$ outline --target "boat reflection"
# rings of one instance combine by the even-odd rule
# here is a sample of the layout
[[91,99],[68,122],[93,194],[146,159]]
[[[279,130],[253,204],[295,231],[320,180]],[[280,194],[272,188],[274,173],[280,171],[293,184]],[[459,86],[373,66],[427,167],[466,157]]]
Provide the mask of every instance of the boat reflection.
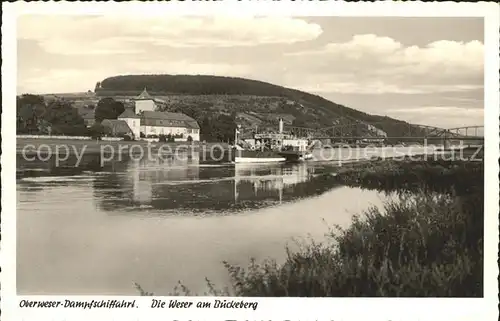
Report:
[[29,189],[30,193],[49,187],[91,187],[94,205],[102,211],[123,215],[132,212],[177,215],[222,215],[227,212],[272,206],[321,193],[333,187],[332,183],[314,177],[319,166],[308,163],[286,164],[241,164],[207,163],[200,161],[200,155],[196,153],[186,153],[173,156],[151,159],[125,159],[101,163],[99,157],[86,157],[77,165],[73,160],[58,167],[49,162],[21,163],[18,177],[24,189]]
[[208,164],[200,163],[197,157],[187,158],[174,158],[163,160],[153,160],[129,161],[126,171],[119,173],[110,173],[96,177],[94,184],[94,194],[100,209],[111,212],[127,213],[132,210],[157,214],[180,215],[221,215],[226,211],[253,209],[276,205],[310,195],[317,194],[316,183],[313,179],[315,168],[305,163],[264,165],[236,164]]
[[234,202],[238,203],[241,191],[245,191],[245,185],[250,184],[253,188],[254,196],[259,197],[259,195],[267,197],[274,194],[278,197],[278,202],[280,205],[283,201],[283,192],[286,187],[295,185],[306,181],[311,178],[314,172],[314,168],[308,168],[307,164],[300,163],[289,166],[279,165],[274,165],[270,167],[266,165],[235,164],[234,184]]
[[137,160],[129,162],[126,175],[129,180],[132,187],[132,198],[135,203],[142,204],[146,204],[150,205],[153,199],[153,186],[168,182],[184,182],[195,181],[199,179],[199,155],[195,154],[177,156],[179,157],[159,158],[152,160]]

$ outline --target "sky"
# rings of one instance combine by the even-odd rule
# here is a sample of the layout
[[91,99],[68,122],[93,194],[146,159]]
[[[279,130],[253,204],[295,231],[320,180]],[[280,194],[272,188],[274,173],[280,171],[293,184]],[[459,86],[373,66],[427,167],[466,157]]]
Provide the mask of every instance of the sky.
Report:
[[468,125],[482,125],[484,121],[484,31],[482,18],[336,17],[185,17],[61,16],[20,16],[17,27],[18,64],[17,93],[60,93],[93,90],[97,82],[111,76],[129,74],[203,74],[241,77],[264,81],[317,94],[337,103],[372,114],[385,115],[414,123],[450,128]]

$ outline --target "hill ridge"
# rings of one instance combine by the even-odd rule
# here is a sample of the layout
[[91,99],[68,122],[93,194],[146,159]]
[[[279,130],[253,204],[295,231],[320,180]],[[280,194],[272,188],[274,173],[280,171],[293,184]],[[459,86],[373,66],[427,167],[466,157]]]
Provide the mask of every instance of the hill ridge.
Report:
[[149,75],[121,75],[109,77],[96,84],[95,92],[98,97],[111,96],[136,96],[145,88],[153,96],[167,100],[164,110],[173,111],[181,111],[201,122],[204,116],[219,113],[233,116],[238,122],[243,122],[244,126],[269,126],[276,122],[269,118],[274,114],[290,115],[288,119],[289,124],[298,127],[321,128],[339,125],[359,124],[357,131],[362,131],[364,135],[368,135],[383,132],[389,136],[398,137],[407,136],[409,131],[415,132],[421,130],[418,126],[413,126],[407,122],[384,116],[369,114],[328,100],[318,95],[269,83],[262,81],[237,77],[202,75],[184,75],[154,74]]

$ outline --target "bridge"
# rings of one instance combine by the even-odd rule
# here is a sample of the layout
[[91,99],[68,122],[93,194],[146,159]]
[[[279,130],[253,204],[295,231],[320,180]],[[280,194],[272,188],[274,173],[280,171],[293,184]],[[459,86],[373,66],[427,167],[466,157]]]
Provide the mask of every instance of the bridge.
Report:
[[[411,142],[442,144],[446,146],[458,144],[465,145],[480,145],[484,144],[484,126],[480,125],[449,128],[443,128],[418,124],[402,123],[369,123],[356,120],[357,121],[346,124],[340,122],[337,124],[329,127],[317,128],[299,127],[285,124],[282,131],[293,134],[297,136],[329,143],[354,143],[362,141],[367,142],[379,142],[387,144],[393,144]],[[254,132],[259,132],[257,128]],[[386,131],[382,130],[383,127]]]
[[[401,129],[392,128],[402,134],[395,136],[387,135],[384,131],[377,129],[368,133],[369,129],[363,128],[366,124],[349,124],[347,125],[341,125],[322,128],[312,128],[289,126],[284,125],[284,130],[301,137],[306,137],[314,139],[331,138],[343,138],[347,139],[358,138],[430,138],[434,137],[438,138],[446,137],[453,138],[476,139],[484,139],[484,126],[466,126],[446,129],[432,126],[410,124],[410,125],[399,126]],[[368,124],[375,128],[380,128],[375,124]]]

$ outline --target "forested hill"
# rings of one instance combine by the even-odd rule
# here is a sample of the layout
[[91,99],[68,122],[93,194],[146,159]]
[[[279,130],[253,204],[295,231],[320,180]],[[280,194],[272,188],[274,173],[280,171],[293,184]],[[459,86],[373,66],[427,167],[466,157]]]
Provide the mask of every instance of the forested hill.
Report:
[[[234,116],[244,126],[264,126],[273,123],[277,118],[282,116],[291,124],[298,127],[328,127],[340,124],[357,123],[363,126],[365,134],[379,129],[385,132],[390,136],[407,136],[410,127],[408,123],[387,117],[372,115],[332,102],[316,95],[259,81],[240,78],[200,75],[127,75],[107,78],[96,84],[95,93],[99,96],[137,96],[145,87],[152,96],[163,99],[167,102],[165,109],[173,111],[182,111],[198,119],[205,117],[210,114],[223,113]],[[415,131],[420,129],[411,128]]]

